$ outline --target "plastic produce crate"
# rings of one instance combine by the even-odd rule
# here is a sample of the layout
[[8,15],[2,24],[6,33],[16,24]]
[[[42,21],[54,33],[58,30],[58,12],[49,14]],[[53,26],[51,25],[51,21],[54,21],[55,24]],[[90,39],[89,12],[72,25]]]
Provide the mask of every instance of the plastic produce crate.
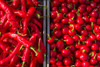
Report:
[[[39,6],[39,9],[42,9],[43,10],[43,36],[42,36],[43,37],[43,42],[46,47],[46,3],[47,3],[47,0],[38,0],[42,6]],[[43,67],[46,67],[46,54],[44,54]],[[7,1],[7,0],[6,0]],[[9,0],[8,1],[9,1]],[[1,67],[1,66],[0,66]]]
[[[80,1],[82,1],[82,0],[78,1],[78,3],[76,4],[74,3],[74,4],[73,3],[71,5],[73,4],[73,9],[77,9],[77,11],[74,18],[75,18],[75,23],[79,24],[78,21],[76,20],[77,18],[76,17],[77,12],[79,12],[80,15],[82,15],[82,20],[84,18],[84,16],[90,15],[88,16],[89,18],[94,17],[96,19],[96,21],[93,21],[93,22],[97,22],[97,20],[98,18],[97,18],[99,16],[100,19],[100,15],[98,15],[98,16],[94,17],[94,13],[93,16],[91,16],[92,15],[92,10],[91,10],[91,13],[88,14],[88,12],[87,12],[87,14],[84,15],[83,13],[85,13],[86,10],[88,11],[88,9],[86,8],[89,5],[91,7],[91,9],[94,9],[94,10],[97,9],[96,11],[98,12],[99,11],[99,13],[98,14],[100,13],[99,8],[96,6],[94,8],[91,6],[92,4],[91,3],[94,3],[94,2],[97,3],[96,5],[98,4],[100,4],[100,0],[98,0],[99,2],[96,2],[97,0],[95,1],[95,0],[90,0],[90,3],[88,3],[88,4],[84,1],[84,4],[87,4],[87,5],[85,5],[86,7],[85,6],[83,10],[85,10],[83,13],[81,12],[81,8],[79,9],[80,5],[82,6],[83,5],[83,3],[80,3]],[[50,35],[50,33],[51,31],[50,31],[50,20],[52,19],[50,18],[50,12],[52,8],[50,10],[51,0],[47,0],[47,34]],[[47,62],[46,65],[47,65],[46,67],[50,67],[49,59],[50,59],[50,44],[47,43]],[[99,67],[100,63],[97,62],[96,64],[92,64],[89,57],[88,60],[87,59],[85,61],[87,61],[90,62],[91,66],[94,65],[94,66],[96,65],[97,66]],[[86,20],[83,20],[84,21],[83,24],[80,24],[80,25],[85,25],[86,26],[87,23]],[[94,27],[95,26],[95,24],[99,26],[99,24],[98,23],[94,23],[94,25],[91,23],[91,26]],[[80,36],[80,33],[79,33],[80,31],[78,33],[75,33],[76,35]],[[95,38],[97,42],[98,41],[99,42],[100,40],[98,38]],[[91,52],[92,50],[94,51],[93,49],[91,50],[91,46],[89,46],[89,48]],[[93,28],[92,28],[93,34],[95,34],[94,30],[93,30]],[[90,32],[87,30],[87,32],[89,32],[87,35],[89,34],[91,35]],[[75,65],[71,65],[71,67],[74,67]],[[91,22],[90,19],[88,20],[88,22]],[[68,8],[68,6],[67,7],[69,10],[68,11],[71,10],[71,9]],[[70,36],[73,36],[73,35],[70,35],[70,33],[68,33]],[[76,50],[79,50],[75,47]],[[96,55],[98,55],[96,54],[95,57],[98,57]],[[77,58],[76,57],[74,58],[76,60]],[[74,24],[74,23],[70,23],[70,24]],[[96,43],[98,45],[96,42],[93,42],[93,43]],[[67,3],[67,4],[70,4],[70,3]],[[56,7],[59,7],[59,6],[56,6]],[[71,17],[71,19],[74,17]],[[85,29],[82,29],[82,30],[85,30]],[[98,33],[96,33],[96,36]],[[49,36],[46,37],[49,38]],[[74,40],[76,44],[76,41]],[[84,44],[82,44],[82,47]],[[83,62],[82,60],[79,60]],[[80,39],[79,41],[81,41],[82,42]],[[80,20],[79,22],[81,22]],[[88,55],[89,52],[87,54]],[[72,57],[76,55],[74,55]],[[73,59],[72,61],[74,61]],[[61,61],[62,63],[64,63]],[[64,2],[61,2],[64,3]],[[71,11],[74,12],[74,11]],[[69,44],[72,45],[72,44]],[[87,56],[90,57],[90,56]],[[74,62],[75,63],[76,61]],[[62,4],[61,5],[62,6]],[[57,18],[58,19],[58,17]],[[81,34],[82,35],[82,33]],[[86,37],[86,36],[84,35]],[[90,37],[88,36],[88,37]],[[73,38],[73,39],[75,39]],[[86,39],[88,39],[86,38]],[[70,46],[68,45],[68,46]],[[97,60],[97,61],[99,61]],[[81,64],[83,64],[81,63]],[[53,1],[53,0],[52,0]],[[61,0],[60,1],[61,1]],[[58,11],[59,12],[59,11]],[[63,12],[63,11],[62,12]],[[94,11],[93,11],[94,12]],[[66,14],[66,13],[65,13]],[[82,14],[81,14],[82,13]],[[67,15],[68,16],[68,15]],[[69,17],[70,18],[70,17]],[[70,22],[70,21],[69,21]],[[63,23],[63,22],[62,22]],[[86,22],[86,23],[85,22]],[[84,23],[85,23],[85,24]],[[93,25],[93,26],[92,25]],[[94,28],[95,29],[95,28]],[[76,30],[77,31],[77,30]],[[81,32],[82,32],[82,31]],[[67,37],[66,37],[67,38]],[[86,40],[85,40],[86,41]],[[84,42],[83,42],[84,43]],[[86,42],[87,43],[87,42]],[[72,48],[73,49],[73,48]],[[84,49],[84,48],[83,48]],[[73,53],[74,54],[74,53]],[[79,58],[78,58],[79,59]],[[66,65],[67,66],[67,65]]]

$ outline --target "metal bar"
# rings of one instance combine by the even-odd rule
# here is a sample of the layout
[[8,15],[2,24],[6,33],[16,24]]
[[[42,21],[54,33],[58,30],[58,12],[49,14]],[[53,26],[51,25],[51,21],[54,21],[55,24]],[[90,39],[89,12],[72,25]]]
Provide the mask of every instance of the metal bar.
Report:
[[[49,62],[50,54],[49,56],[50,48],[50,47],[48,43],[47,44],[47,67],[50,67]],[[47,17],[47,34],[51,35],[50,34],[50,17]],[[50,0],[47,0],[47,16],[50,16]],[[48,39],[48,36],[47,37]]]
[[[43,6],[44,4],[43,11],[43,17],[44,15],[43,20],[43,42],[46,47],[46,0],[43,0]],[[44,56],[43,67],[46,67],[46,54],[44,54]]]

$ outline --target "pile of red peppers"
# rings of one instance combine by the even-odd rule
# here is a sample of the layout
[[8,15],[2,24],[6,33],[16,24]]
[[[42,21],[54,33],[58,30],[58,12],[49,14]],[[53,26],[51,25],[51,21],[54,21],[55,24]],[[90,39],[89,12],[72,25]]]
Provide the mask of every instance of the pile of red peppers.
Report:
[[50,63],[50,67],[100,67],[100,0],[50,0],[50,9],[51,7],[50,14],[50,35],[48,37],[47,42],[49,43],[50,49],[50,59],[47,61]]
[[42,14],[42,9],[39,8],[40,2],[36,0],[0,0],[0,67],[41,67],[43,63],[43,53],[47,52],[46,51],[46,48],[43,43],[42,38],[42,27],[43,19],[41,18]]

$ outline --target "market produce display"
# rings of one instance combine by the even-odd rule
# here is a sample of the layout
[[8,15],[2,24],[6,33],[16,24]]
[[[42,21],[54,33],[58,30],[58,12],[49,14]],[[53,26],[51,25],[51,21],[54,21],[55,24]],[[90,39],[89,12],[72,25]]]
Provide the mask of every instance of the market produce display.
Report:
[[41,5],[39,1],[37,0],[0,0],[0,67],[42,67],[43,61],[43,53],[46,53],[46,48],[43,43],[42,38],[42,33],[43,18],[41,18],[43,15],[42,9],[39,6]]
[[50,0],[51,6],[51,15],[50,32],[51,32],[47,41],[50,45],[50,57],[49,61],[50,63],[50,67],[100,67],[100,0]]

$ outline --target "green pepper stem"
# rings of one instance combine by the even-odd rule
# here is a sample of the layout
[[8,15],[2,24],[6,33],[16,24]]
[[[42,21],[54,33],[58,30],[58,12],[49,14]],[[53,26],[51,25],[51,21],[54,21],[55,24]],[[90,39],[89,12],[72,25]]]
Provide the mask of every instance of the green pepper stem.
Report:
[[31,33],[28,27],[27,30],[28,30],[30,37],[31,35]]
[[73,56],[71,56],[71,59],[74,60]]
[[21,45],[20,49],[18,50],[21,51],[24,46],[25,45]]
[[85,44],[86,42],[87,41],[82,41],[82,44]]
[[57,15],[59,15],[58,11],[56,11]]
[[16,46],[12,44],[13,47],[17,47]]
[[81,38],[81,36],[78,37]]
[[12,52],[11,48],[10,50],[9,48],[9,52]]
[[50,40],[51,38],[49,34],[48,33],[47,35]]
[[0,22],[1,24],[1,19]]
[[22,28],[22,23],[21,22],[23,21],[20,21],[20,27],[22,30],[23,26]]
[[35,51],[35,56],[38,56],[38,54],[32,46],[28,47],[32,50],[33,50],[34,53]]
[[41,8],[41,6],[46,8],[48,7],[40,4],[37,5],[40,6]]
[[78,40],[78,44],[80,45],[80,40]]
[[53,51],[56,51],[56,47],[54,47]]
[[36,51],[41,52],[40,45],[41,38],[39,38],[38,46],[38,50]]
[[23,57],[17,54],[16,55],[20,58],[21,58]]
[[24,67],[25,61],[22,62],[22,67]]
[[85,31],[86,29],[86,27],[82,27],[84,28]]
[[2,33],[0,31],[0,37]]
[[58,58],[56,58],[55,61],[58,61]]
[[75,65],[71,65],[71,67],[75,67]]
[[54,41],[58,41],[58,39],[56,38],[54,38]]
[[78,9],[78,10],[76,13],[78,17],[80,13],[78,12],[81,10]]
[[58,28],[56,27],[53,29],[53,31]]
[[91,26],[93,30],[93,22],[91,22]]
[[35,15],[39,18],[41,18],[40,14],[38,13]]
[[94,42],[96,43],[97,40],[95,38]]
[[85,17],[82,17],[83,20]]
[[83,52],[83,53],[87,51],[85,49],[81,51]]
[[52,31],[53,33],[55,29],[56,29],[58,28],[56,26]]
[[92,58],[96,59],[97,54],[94,54],[96,55]]
[[68,49],[70,47],[68,46],[64,49]]
[[72,7],[71,3],[70,5],[69,3],[69,7]]
[[9,0],[5,1],[11,3],[9,2],[13,2],[13,0],[7,1]]
[[75,8],[75,3],[74,5],[74,10]]
[[19,32],[17,28],[17,34],[22,36],[26,36],[28,34],[24,34],[24,35]]
[[96,36],[96,34],[93,29],[93,32]]
[[71,31],[74,31],[74,27],[73,25],[71,24],[69,25],[73,26],[73,29],[72,27]]
[[92,52],[90,53],[89,54],[89,55],[93,55],[93,52]]
[[65,42],[66,42],[66,40],[62,40]]
[[74,20],[74,17],[70,18],[73,20]]

